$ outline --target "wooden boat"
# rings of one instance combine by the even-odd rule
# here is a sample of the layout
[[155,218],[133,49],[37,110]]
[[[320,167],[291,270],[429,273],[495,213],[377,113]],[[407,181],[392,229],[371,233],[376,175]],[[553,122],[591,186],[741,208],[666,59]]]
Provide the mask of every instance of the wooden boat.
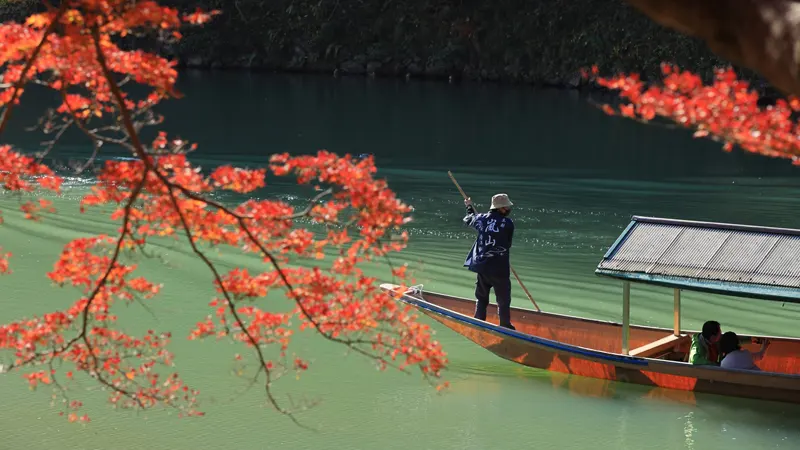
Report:
[[[622,322],[612,322],[512,307],[512,318],[516,331],[497,326],[496,308],[490,306],[486,322],[473,318],[475,300],[426,291],[416,286],[399,293],[399,286],[385,283],[380,288],[395,292],[399,300],[414,306],[427,315],[500,357],[531,367],[583,376],[663,388],[796,403],[800,403],[800,338],[739,335],[743,338],[769,338],[771,344],[762,360],[756,362],[762,371],[726,369],[715,366],[690,365],[687,361],[693,331],[682,330],[680,324],[681,289],[787,302],[800,302],[800,230],[643,217],[634,216],[628,226],[604,256],[595,274],[623,280]],[[672,329],[629,324],[630,286],[633,281],[673,288],[674,322]],[[747,342],[741,346],[755,352],[760,345]]]

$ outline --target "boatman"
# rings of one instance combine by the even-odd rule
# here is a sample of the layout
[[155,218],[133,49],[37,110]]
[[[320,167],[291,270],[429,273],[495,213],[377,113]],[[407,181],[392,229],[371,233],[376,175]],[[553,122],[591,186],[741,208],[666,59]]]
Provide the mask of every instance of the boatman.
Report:
[[463,265],[477,274],[475,294],[477,301],[474,317],[480,320],[486,320],[487,308],[489,304],[489,292],[493,287],[498,308],[500,326],[515,330],[510,320],[511,287],[510,274],[510,251],[514,229],[514,223],[509,216],[513,204],[505,193],[493,195],[489,212],[485,213],[477,213],[470,199],[465,200],[467,213],[463,220],[464,224],[473,228],[478,231],[478,235]]

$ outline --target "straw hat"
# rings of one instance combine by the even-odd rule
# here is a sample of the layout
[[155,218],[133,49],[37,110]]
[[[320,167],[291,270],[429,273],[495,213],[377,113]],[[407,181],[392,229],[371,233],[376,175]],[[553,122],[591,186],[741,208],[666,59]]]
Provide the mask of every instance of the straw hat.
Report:
[[509,200],[508,195],[504,193],[493,195],[491,203],[491,209],[497,209],[505,207],[510,207],[514,204]]

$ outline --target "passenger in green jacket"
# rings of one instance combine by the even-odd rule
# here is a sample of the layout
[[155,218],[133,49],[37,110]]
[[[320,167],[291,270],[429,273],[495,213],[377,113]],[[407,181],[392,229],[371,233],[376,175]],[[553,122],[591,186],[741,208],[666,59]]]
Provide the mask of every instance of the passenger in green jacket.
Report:
[[722,335],[720,323],[716,321],[708,321],[703,324],[702,332],[693,336],[688,360],[690,364],[697,365],[720,365],[719,356],[719,341]]

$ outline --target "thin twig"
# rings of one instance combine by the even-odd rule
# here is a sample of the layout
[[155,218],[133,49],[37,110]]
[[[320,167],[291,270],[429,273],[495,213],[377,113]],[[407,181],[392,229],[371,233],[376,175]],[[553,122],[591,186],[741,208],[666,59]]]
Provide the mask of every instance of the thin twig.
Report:
[[71,119],[64,124],[59,127],[59,130],[53,138],[52,140],[44,142],[43,144],[46,145],[45,149],[39,154],[38,163],[41,164],[46,156],[51,152],[54,147],[63,135],[75,121]]
[[[649,121],[637,116],[622,116],[624,117],[640,123],[649,125],[654,126],[662,127],[666,129],[670,129],[687,128],[685,127],[679,127],[674,123],[665,123]],[[603,106],[607,104],[602,103],[589,99],[588,102],[591,105],[599,109],[603,110]]]

